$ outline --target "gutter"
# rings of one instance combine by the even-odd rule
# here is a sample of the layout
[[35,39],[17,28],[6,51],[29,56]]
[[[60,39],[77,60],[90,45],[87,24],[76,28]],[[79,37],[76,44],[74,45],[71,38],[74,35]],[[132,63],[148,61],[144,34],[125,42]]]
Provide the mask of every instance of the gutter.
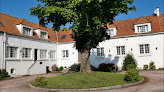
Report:
[[6,50],[5,52],[6,42],[6,33],[4,31],[3,42],[2,40],[3,46],[3,58],[2,65],[2,69],[6,69],[6,59],[5,61],[6,57],[5,59],[6,55],[5,54]]

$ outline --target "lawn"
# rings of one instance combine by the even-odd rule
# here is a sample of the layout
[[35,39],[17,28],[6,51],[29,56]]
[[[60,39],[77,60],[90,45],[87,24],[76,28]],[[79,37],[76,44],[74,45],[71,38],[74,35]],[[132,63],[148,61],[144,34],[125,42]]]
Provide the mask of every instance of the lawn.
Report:
[[[132,82],[128,82],[123,80],[124,78],[124,74],[113,73],[105,72],[93,72],[89,74],[82,74],[78,72],[74,73],[72,73],[63,75],[50,77],[46,77],[47,84],[46,86],[42,86],[42,87],[47,88],[64,89],[76,89],[89,88],[106,87],[115,85],[119,85],[131,83]],[[30,83],[35,86],[36,86],[36,83],[33,81]]]

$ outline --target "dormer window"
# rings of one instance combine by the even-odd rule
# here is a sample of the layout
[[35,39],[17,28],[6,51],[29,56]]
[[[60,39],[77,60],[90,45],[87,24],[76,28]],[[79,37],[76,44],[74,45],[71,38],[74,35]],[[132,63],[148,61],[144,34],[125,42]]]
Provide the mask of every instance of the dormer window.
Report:
[[135,29],[134,27],[135,30],[135,33],[146,33],[151,32],[151,23],[146,23],[142,24],[138,24],[134,25]]
[[108,28],[110,29],[106,29],[108,30],[106,31],[108,35],[113,36],[115,36],[117,32],[116,28]]
[[111,30],[107,31],[107,34],[111,36],[115,36],[114,35],[113,29],[109,29]]
[[138,30],[139,33],[143,33],[148,32],[148,25],[144,25],[142,26],[137,26]]
[[47,38],[47,33],[45,32],[41,32],[40,38]]
[[28,28],[23,27],[23,34],[26,35],[30,35],[31,34],[31,30],[32,29]]

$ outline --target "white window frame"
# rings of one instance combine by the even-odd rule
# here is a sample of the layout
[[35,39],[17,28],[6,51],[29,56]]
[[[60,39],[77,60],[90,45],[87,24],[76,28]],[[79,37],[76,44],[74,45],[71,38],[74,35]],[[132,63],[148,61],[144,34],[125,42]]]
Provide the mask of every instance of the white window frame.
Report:
[[[31,28],[23,27],[22,34],[31,36]],[[26,31],[26,32],[25,33],[25,31]]]
[[62,50],[62,58],[69,58],[69,50]]
[[106,31],[108,35],[112,36],[111,37],[116,35],[117,33],[117,32],[116,28],[108,28]]
[[125,55],[126,53],[126,51],[125,46],[116,46],[117,54],[118,55]]
[[99,57],[103,57],[104,55],[104,47],[99,47],[101,48],[97,48],[97,56]]
[[22,58],[25,59],[31,59],[32,53],[32,49],[30,48],[22,48]]
[[139,47],[139,53],[143,55],[144,54],[150,54],[150,44],[140,44]]
[[[6,49],[6,58],[17,59],[18,58],[18,47],[15,47],[15,46],[7,46],[7,49]],[[12,49],[17,49],[12,51]],[[11,55],[12,53],[13,55]],[[12,51],[12,52],[11,52]]]
[[[138,24],[134,25],[135,33],[146,33],[151,32],[151,23],[144,23],[142,24]],[[143,32],[145,31],[141,31],[141,28],[144,26],[148,26],[144,29],[147,31]]]
[[54,50],[50,50],[50,59],[56,59],[56,51]]
[[[40,30],[40,38],[48,39],[48,32],[46,31]],[[41,34],[45,33],[44,34],[44,35]]]
[[43,49],[40,49],[40,59],[47,59],[47,50]]

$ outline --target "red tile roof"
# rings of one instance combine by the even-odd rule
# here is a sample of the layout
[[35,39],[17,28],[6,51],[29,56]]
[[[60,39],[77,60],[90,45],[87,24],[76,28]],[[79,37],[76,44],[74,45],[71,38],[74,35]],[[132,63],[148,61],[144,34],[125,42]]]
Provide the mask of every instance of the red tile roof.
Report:
[[[151,23],[151,29],[152,29],[151,33],[162,32],[164,32],[164,14],[160,14],[159,16],[153,16],[155,15],[143,17],[130,19],[117,21],[114,21],[113,24],[109,25],[108,23],[107,27],[109,28],[113,28],[116,27],[117,31],[117,35],[115,37],[123,36],[134,35],[135,35],[134,30],[134,25],[137,24],[147,23]],[[53,41],[57,41],[56,33],[53,29],[41,26],[42,25],[32,23],[27,21],[24,19],[20,19],[7,15],[0,13],[0,31],[6,32],[9,33],[16,34],[24,36],[28,36],[26,35],[21,34],[19,30],[17,29],[16,24],[21,24],[29,26],[32,26],[34,30],[36,29],[40,29],[46,31],[48,31],[48,40]],[[61,31],[57,32],[58,36],[58,39],[59,43],[66,42],[71,42],[75,40],[71,38],[72,30],[67,29],[69,30],[65,31]],[[43,38],[39,38],[39,37],[35,31],[33,31],[34,33],[34,35],[28,37],[32,37],[36,38],[41,39]],[[65,35],[67,36],[63,39],[60,39]],[[1,26],[3,25],[4,27]]]
[[[42,39],[44,38],[39,38],[39,36],[34,30],[36,29],[40,29],[46,31],[48,31],[48,40],[53,41],[57,41],[56,35],[56,31],[52,30],[52,29],[41,26],[42,25],[32,23],[25,20],[24,18],[20,19],[14,17],[4,14],[0,13],[0,21],[4,26],[3,28],[0,24],[0,31],[1,31],[14,34],[20,35],[28,37],[38,38],[38,39]],[[33,32],[33,36],[29,36],[21,34],[17,27],[15,26],[19,24],[20,24],[21,24],[33,27]]]
[[[152,29],[151,33],[162,32],[164,32],[164,25],[163,26],[164,22],[164,14],[160,14],[159,16],[153,16],[155,15],[143,17],[130,19],[117,21],[114,21],[112,25],[114,25],[117,29],[117,35],[115,37],[123,36],[134,35],[135,35],[134,29],[134,25],[136,24],[147,23],[151,23],[151,31]],[[161,27],[162,25],[163,29],[161,32],[160,25]],[[109,28],[113,28],[111,27],[110,27],[109,23],[107,26]],[[160,18],[160,22],[159,20]]]

